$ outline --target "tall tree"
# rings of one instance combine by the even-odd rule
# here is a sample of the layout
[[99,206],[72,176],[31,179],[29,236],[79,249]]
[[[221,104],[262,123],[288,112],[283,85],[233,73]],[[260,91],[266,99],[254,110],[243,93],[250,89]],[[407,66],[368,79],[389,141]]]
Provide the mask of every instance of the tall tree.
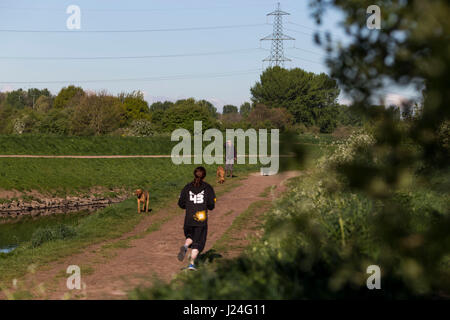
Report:
[[216,107],[210,102],[206,100],[201,100],[197,102],[197,104],[203,107],[206,107],[209,111],[212,117],[216,118],[218,117],[218,113]]
[[149,106],[150,112],[160,111],[164,111],[168,109],[169,108],[174,105],[174,103],[170,101],[168,101],[160,102],[162,101],[158,101],[153,103]]
[[27,100],[26,102],[27,98],[26,92],[22,89],[20,87],[20,89],[9,92],[7,94],[6,98],[5,105],[14,109],[22,109],[26,106]]
[[139,91],[134,91],[128,94],[124,93],[119,94],[119,99],[123,105],[125,121],[128,123],[130,123],[135,120],[142,119],[150,119],[150,110],[147,101],[145,101],[143,93]]
[[252,109],[248,116],[248,120],[254,128],[274,128],[278,129],[283,130],[287,127],[292,124],[293,118],[291,114],[284,108],[268,108],[267,106],[260,104],[256,104]]
[[54,101],[54,106],[55,108],[59,108],[74,107],[80,100],[85,94],[84,90],[80,87],[76,87],[72,85],[70,85],[70,86],[62,88],[59,92]]
[[1,107],[4,103],[6,99],[7,95],[6,93],[2,92],[0,92],[0,105]]
[[318,120],[316,115],[320,114],[316,109],[328,107],[336,104],[337,98],[340,92],[336,81],[325,74],[315,74],[298,68],[289,70],[279,67],[274,67],[266,69],[255,86],[251,88],[252,100],[255,103],[260,103],[272,108],[286,108],[293,115],[296,122],[301,122],[307,125],[316,124]]
[[42,95],[34,101],[34,109],[39,112],[43,112],[44,113],[49,111],[52,107],[52,98],[49,96]]
[[51,98],[51,94],[48,89],[41,89],[43,90],[36,88],[31,88],[27,90],[27,97],[26,102],[27,106],[34,108],[36,107],[36,102],[41,96],[49,98],[50,96]]
[[238,108],[236,106],[232,105],[225,105],[223,108],[223,112],[222,112],[225,116],[225,114],[238,113]]
[[179,104],[177,103],[172,107],[165,112],[162,121],[162,126],[163,130],[169,132],[175,129],[179,128],[183,128],[188,130],[192,132],[193,130],[194,121],[202,121],[203,125],[203,129],[207,129],[212,127],[215,123],[215,119],[211,115],[208,109],[197,104],[195,102],[189,105],[187,101],[184,101]]
[[84,95],[78,105],[74,109],[72,120],[72,130],[75,134],[84,135],[99,135],[111,132],[119,127],[123,118],[123,108],[120,100],[116,97],[110,96],[103,92],[98,94],[93,93]]
[[247,117],[250,112],[252,108],[252,107],[251,103],[247,102],[246,102],[242,104],[239,109],[239,113],[244,117]]
[[40,122],[39,127],[39,132],[45,134],[66,135],[70,134],[70,129],[72,124],[71,121],[71,115],[74,110],[70,108],[60,109],[52,108],[47,111],[43,116]]

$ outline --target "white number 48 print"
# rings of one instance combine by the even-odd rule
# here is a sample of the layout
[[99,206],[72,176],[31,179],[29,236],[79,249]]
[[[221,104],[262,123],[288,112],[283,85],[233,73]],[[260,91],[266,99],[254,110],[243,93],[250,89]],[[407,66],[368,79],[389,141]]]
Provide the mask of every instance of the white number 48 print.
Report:
[[193,192],[189,191],[190,199],[190,201],[193,201],[195,205],[196,204],[200,204],[204,202],[204,191],[203,191],[198,194],[194,194]]

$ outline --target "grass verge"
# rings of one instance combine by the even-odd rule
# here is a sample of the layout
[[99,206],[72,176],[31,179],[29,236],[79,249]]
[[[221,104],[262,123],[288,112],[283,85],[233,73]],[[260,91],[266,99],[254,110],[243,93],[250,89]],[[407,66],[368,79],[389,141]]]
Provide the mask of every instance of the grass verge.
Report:
[[242,249],[242,245],[241,245],[239,240],[244,240],[238,237],[239,233],[246,229],[255,227],[253,222],[251,221],[255,219],[255,215],[263,211],[269,207],[271,202],[266,200],[261,200],[253,203],[243,212],[233,220],[232,224],[225,232],[215,243],[212,249],[221,254],[225,254],[230,251],[238,249]]

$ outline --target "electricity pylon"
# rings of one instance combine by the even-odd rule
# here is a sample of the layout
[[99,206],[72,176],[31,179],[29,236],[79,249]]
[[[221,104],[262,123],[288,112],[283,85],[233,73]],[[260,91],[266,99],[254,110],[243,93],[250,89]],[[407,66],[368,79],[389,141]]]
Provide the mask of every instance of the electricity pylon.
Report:
[[292,61],[284,56],[284,52],[283,41],[288,40],[296,40],[288,35],[283,34],[283,26],[282,19],[283,15],[289,15],[289,13],[282,11],[281,12],[280,3],[278,3],[277,9],[266,16],[274,16],[273,29],[273,33],[261,39],[261,41],[272,40],[271,51],[271,55],[262,61],[265,62],[269,62],[270,67],[277,66],[284,67],[284,61]]

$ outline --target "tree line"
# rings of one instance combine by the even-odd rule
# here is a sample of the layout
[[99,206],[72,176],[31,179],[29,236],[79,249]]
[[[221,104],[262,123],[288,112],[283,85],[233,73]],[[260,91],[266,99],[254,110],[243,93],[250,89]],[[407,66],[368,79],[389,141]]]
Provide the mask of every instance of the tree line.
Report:
[[298,68],[289,70],[278,67],[266,69],[251,90],[251,101],[244,103],[239,107],[232,105],[225,105],[221,114],[211,102],[192,98],[175,101],[156,102],[150,105],[145,101],[143,93],[138,91],[113,95],[105,91],[95,92],[87,91],[80,87],[72,85],[62,88],[56,95],[52,95],[48,89],[20,89],[0,94],[0,134],[21,134],[25,133],[38,134],[73,135],[100,135],[111,134],[141,136],[170,132],[177,128],[193,129],[193,120],[203,120],[203,128],[278,128],[282,130],[291,130],[330,133],[338,126],[357,126],[362,124],[362,119],[348,108],[337,103],[340,91],[336,82],[326,74],[315,74]]

